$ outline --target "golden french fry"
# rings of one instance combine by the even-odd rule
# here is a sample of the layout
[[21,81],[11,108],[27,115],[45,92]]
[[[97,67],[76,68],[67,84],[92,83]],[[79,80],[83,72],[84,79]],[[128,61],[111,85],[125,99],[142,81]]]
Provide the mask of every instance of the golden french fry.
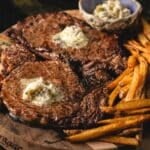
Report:
[[135,119],[141,116],[139,115],[134,115],[136,116],[132,116],[120,117],[114,118],[101,120],[97,123],[100,124],[108,124],[115,123],[119,121],[124,121],[132,119]]
[[134,40],[130,40],[129,42],[128,40],[128,44],[125,44],[125,46],[132,54],[136,56],[137,54],[136,55],[135,51],[139,52],[143,52],[150,53],[149,45],[146,47],[141,46],[138,42]]
[[146,20],[142,19],[143,27],[143,31],[146,37],[150,40],[150,25]]
[[132,115],[145,114],[150,113],[150,108],[144,108],[140,109],[132,110],[124,112],[124,114],[128,115]]
[[150,48],[149,45],[150,47],[150,42],[144,34],[140,33],[138,36],[138,39],[142,45],[146,48]]
[[109,107],[109,112],[111,110],[112,111],[116,110],[117,111],[118,110],[119,111],[132,110],[144,108],[149,108],[150,106],[150,99],[136,99],[134,100],[133,98],[133,100],[126,102],[119,103],[113,108]]
[[139,68],[140,69],[139,72],[139,81],[138,86],[136,90],[136,93],[135,98],[141,98],[143,88],[145,84],[146,76],[147,78],[148,67],[148,63],[147,62],[143,57],[139,56],[138,59],[140,63]]
[[129,87],[129,90],[125,98],[125,101],[129,101],[134,98],[134,96],[136,92],[136,90],[139,84],[139,66],[136,66],[134,70],[133,78]]
[[111,89],[115,88],[122,79],[131,72],[133,71],[133,68],[126,68],[128,69],[124,70],[124,72],[113,81],[106,86],[110,89]]
[[137,64],[137,60],[135,56],[131,55],[131,57],[130,55],[128,59],[128,63],[127,63],[129,68],[132,68],[136,66]]
[[149,64],[150,64],[150,54],[146,53],[141,53],[142,56],[146,59]]
[[113,106],[115,102],[116,98],[119,94],[120,90],[120,86],[118,85],[112,92],[109,96],[108,102],[109,106]]
[[132,71],[130,74],[125,76],[118,84],[121,88],[122,87],[130,83],[132,79],[133,73]]
[[121,87],[119,95],[120,100],[121,99],[125,98],[126,95],[129,89],[129,84],[125,85],[127,86]]
[[128,137],[118,136],[107,136],[109,137],[101,138],[100,141],[101,141],[117,144],[128,145],[132,146],[136,146],[140,145],[140,141],[139,141],[135,138]]
[[128,128],[130,129],[126,129],[119,133],[118,135],[121,136],[127,136],[131,135],[136,134],[142,131],[142,128]]
[[132,45],[126,44],[123,45],[125,46],[128,51],[129,49],[129,51],[133,56],[138,57],[139,53],[139,50],[135,49]]
[[68,140],[72,142],[81,142],[94,139],[100,137],[108,135],[124,129],[134,127],[144,122],[145,121],[150,120],[150,115],[141,115],[141,116],[137,118],[132,120],[128,120],[115,123],[110,124],[103,126],[102,126],[95,128],[86,130],[78,134],[73,135],[66,138]]

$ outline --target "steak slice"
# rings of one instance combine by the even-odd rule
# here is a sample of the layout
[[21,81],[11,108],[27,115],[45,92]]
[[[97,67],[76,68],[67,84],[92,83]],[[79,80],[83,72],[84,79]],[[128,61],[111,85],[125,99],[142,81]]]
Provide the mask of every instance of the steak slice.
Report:
[[[58,61],[47,61],[43,62],[27,62],[10,73],[3,82],[2,89],[2,94],[3,102],[6,106],[12,116],[19,119],[20,121],[28,123],[37,125],[44,126],[59,128],[85,128],[93,126],[97,123],[97,121],[101,119],[102,115],[100,110],[99,105],[104,105],[106,101],[107,97],[106,91],[102,88],[96,89],[85,96],[85,91],[81,84],[79,83],[78,78],[72,71],[68,65],[62,62]],[[36,104],[29,100],[24,101],[23,94],[26,89],[22,83],[23,80],[29,80],[41,77],[45,83],[52,84],[57,87],[62,91],[63,95],[60,99],[51,103],[41,106]],[[40,89],[39,93],[44,89]],[[32,87],[36,86],[34,84]],[[34,96],[35,92],[33,95]]]
[[[111,72],[111,76],[115,77],[116,76],[121,73],[124,69],[126,65],[126,59],[123,54],[119,46],[118,41],[118,36],[101,32],[100,32],[92,28],[83,21],[82,21],[62,12],[52,13],[41,14],[33,16],[26,18],[23,22],[19,22],[16,26],[8,30],[7,33],[8,35],[20,43],[24,45],[37,54],[41,56],[46,59],[55,59],[60,58],[65,61],[70,63],[73,69],[75,64],[80,64],[76,68],[76,72],[79,74],[80,71],[80,78],[83,79],[88,87],[94,86],[98,86],[103,85],[105,81],[110,79],[108,72]],[[80,27],[88,39],[88,44],[81,48],[76,48],[70,47],[66,48],[62,48],[60,44],[53,43],[52,37],[58,33],[62,31],[67,27],[71,26],[73,25]],[[100,72],[103,72],[107,76],[106,80],[100,77],[103,76]],[[90,68],[87,67],[90,63],[94,64]]]

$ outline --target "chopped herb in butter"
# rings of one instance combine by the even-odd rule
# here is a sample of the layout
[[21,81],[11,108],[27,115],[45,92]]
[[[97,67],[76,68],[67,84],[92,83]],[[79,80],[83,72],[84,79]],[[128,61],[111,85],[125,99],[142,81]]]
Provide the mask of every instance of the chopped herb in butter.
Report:
[[88,43],[88,39],[84,33],[83,33],[82,29],[78,26],[72,25],[73,26],[68,26],[62,31],[56,34],[52,37],[53,42],[60,45],[62,48],[66,48],[70,47],[75,48],[81,48],[85,47]]
[[121,4],[120,0],[105,0],[104,3],[97,5],[94,11],[94,15],[105,21],[112,21],[114,20],[123,18],[129,16],[131,13],[130,9],[129,9],[125,7]]
[[21,83],[24,88],[22,96],[23,101],[29,101],[33,104],[37,105],[38,106],[49,105],[54,102],[59,101],[61,101],[63,98],[64,97],[63,94],[54,84],[50,83],[45,83],[43,79],[41,78],[34,78],[32,79],[23,79],[22,78]]

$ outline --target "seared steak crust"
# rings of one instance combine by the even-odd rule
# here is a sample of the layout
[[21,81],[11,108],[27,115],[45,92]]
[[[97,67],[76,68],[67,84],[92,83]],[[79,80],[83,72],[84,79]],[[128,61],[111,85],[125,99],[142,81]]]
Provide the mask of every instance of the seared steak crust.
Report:
[[[21,43],[27,47],[32,51],[46,59],[57,59],[59,58],[72,64],[79,62],[80,66],[80,70],[84,81],[86,81],[86,85],[91,86],[99,85],[100,82],[103,85],[105,81],[100,77],[104,75],[99,72],[104,72],[107,78],[106,80],[110,79],[109,75],[107,72],[111,71],[114,76],[120,74],[125,67],[126,62],[121,53],[118,42],[118,39],[116,35],[110,35],[106,33],[98,32],[97,30],[93,29],[83,21],[77,19],[72,17],[65,13],[61,12],[57,13],[45,14],[40,14],[36,16],[29,17],[22,22],[18,23],[13,29],[8,30],[7,34],[14,39]],[[71,47],[67,48],[61,48],[59,44],[55,44],[52,40],[52,36],[61,31],[67,26],[71,25],[76,25],[80,27],[86,36],[89,40],[88,45],[82,48],[76,49]],[[94,64],[89,68],[85,67],[90,63]]]
[[[76,125],[66,124],[62,121],[64,120],[65,122],[65,118],[69,118],[72,119],[72,115],[76,114],[81,108],[80,107],[80,103],[85,92],[82,86],[79,82],[78,79],[71,70],[68,65],[65,64],[59,61],[50,61],[46,62],[28,62],[16,69],[3,81],[2,92],[3,101],[12,115],[17,117],[22,121],[32,123],[30,122],[36,123],[40,125],[45,125],[65,128],[70,127],[79,126],[79,123],[76,123]],[[37,106],[29,102],[24,102],[22,99],[23,88],[21,84],[21,79],[25,79],[36,78],[38,77],[42,77],[45,81],[49,81],[53,83],[55,85],[62,89],[65,96],[64,97],[61,102],[55,102],[48,106]],[[95,118],[94,117],[93,120],[94,118],[93,122],[94,124]]]
[[2,74],[4,77],[9,74],[12,70],[25,63],[26,62],[34,61],[36,60],[36,56],[32,53],[22,46],[18,44],[13,43],[13,44],[5,49],[2,50],[1,55],[1,56]]

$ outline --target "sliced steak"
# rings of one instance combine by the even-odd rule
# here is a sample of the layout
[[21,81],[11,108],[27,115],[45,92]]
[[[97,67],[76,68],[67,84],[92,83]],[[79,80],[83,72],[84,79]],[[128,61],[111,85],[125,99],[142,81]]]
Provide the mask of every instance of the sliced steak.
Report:
[[[19,22],[16,26],[8,30],[7,34],[18,42],[29,48],[32,51],[46,59],[55,59],[60,58],[64,61],[69,62],[74,69],[74,64],[78,63],[80,65],[75,69],[78,74],[80,71],[80,78],[86,81],[86,85],[91,86],[99,86],[104,84],[106,80],[111,78],[108,72],[111,72],[111,76],[115,77],[122,72],[126,65],[126,59],[123,55],[118,43],[118,39],[116,35],[112,35],[105,33],[100,32],[92,28],[83,21],[77,19],[72,17],[65,13],[61,12],[57,13],[51,13],[41,14],[33,16],[26,18],[23,22]],[[71,26],[76,26],[80,28],[88,40],[87,44],[81,48],[66,47],[62,47],[60,43],[55,43],[53,39],[54,36],[64,30],[65,28]],[[94,64],[91,67],[87,67],[90,63]],[[106,75],[105,79],[101,78],[104,74]]]

